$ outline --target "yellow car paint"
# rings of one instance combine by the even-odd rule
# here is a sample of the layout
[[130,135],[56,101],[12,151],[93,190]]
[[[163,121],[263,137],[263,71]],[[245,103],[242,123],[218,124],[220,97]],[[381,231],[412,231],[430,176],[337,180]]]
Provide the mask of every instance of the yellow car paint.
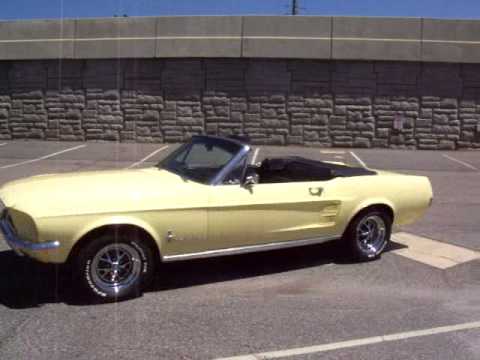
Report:
[[0,190],[0,197],[10,210],[15,226],[27,229],[19,233],[27,240],[35,242],[60,241],[60,248],[38,251],[24,251],[30,256],[42,262],[53,263],[65,263],[75,244],[91,231],[105,225],[128,224],[142,228],[153,238],[164,257],[239,247],[317,238],[340,237],[354,216],[368,206],[380,204],[388,206],[394,212],[394,225],[404,225],[419,219],[428,207],[433,194],[429,178],[378,171],[378,175],[347,177],[339,177],[326,181],[257,184],[247,187],[239,185],[206,185],[197,183],[156,167],[143,169],[103,171],[57,174],[32,177],[7,183]]

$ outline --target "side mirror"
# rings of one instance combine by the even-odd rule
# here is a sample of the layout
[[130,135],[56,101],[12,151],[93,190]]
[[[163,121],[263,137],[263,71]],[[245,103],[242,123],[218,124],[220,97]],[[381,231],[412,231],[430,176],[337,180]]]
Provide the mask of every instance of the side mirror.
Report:
[[251,188],[254,185],[259,183],[259,175],[255,173],[256,174],[251,174],[247,175],[243,183],[243,186],[247,188]]

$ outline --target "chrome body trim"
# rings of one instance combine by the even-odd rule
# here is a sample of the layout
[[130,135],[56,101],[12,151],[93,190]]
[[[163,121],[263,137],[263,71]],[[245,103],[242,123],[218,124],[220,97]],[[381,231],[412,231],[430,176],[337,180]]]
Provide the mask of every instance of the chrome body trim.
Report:
[[59,247],[60,243],[57,241],[48,242],[36,243],[25,241],[19,238],[16,233],[9,220],[4,216],[0,220],[0,229],[3,234],[5,239],[7,243],[17,255],[23,256],[22,250],[33,251],[39,251],[55,249]]
[[297,240],[278,242],[256,245],[229,248],[200,252],[166,256],[162,256],[162,261],[169,262],[207,258],[222,256],[245,254],[247,253],[258,252],[297,247],[318,244],[332,240],[340,239],[340,236],[325,236],[323,237],[313,238],[309,239]]

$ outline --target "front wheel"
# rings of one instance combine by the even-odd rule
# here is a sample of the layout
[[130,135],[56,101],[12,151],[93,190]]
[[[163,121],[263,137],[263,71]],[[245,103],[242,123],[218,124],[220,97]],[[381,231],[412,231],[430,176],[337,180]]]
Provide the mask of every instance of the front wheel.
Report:
[[96,300],[108,302],[121,300],[127,298],[140,296],[142,291],[152,278],[154,269],[154,257],[151,249],[141,240],[126,234],[116,234],[117,236],[106,234],[88,243],[80,252],[77,263],[78,277],[82,288]]
[[388,215],[381,211],[374,209],[367,209],[356,216],[349,225],[344,235],[344,240],[346,241],[352,255],[357,259],[363,261],[369,260],[377,258],[381,254],[388,244],[390,240],[392,220]]

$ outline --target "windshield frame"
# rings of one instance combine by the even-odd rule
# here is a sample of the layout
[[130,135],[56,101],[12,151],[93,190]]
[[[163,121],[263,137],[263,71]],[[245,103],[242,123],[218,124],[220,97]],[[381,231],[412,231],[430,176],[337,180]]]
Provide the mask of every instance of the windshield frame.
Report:
[[[173,173],[189,180],[206,185],[221,185],[230,172],[234,170],[248,154],[251,150],[250,146],[234,139],[224,137],[209,135],[193,135],[189,142],[185,143],[178,148],[157,164],[157,167]],[[174,169],[170,166],[168,166],[169,162],[176,158],[178,155],[188,147],[193,145],[195,143],[212,143],[221,147],[227,143],[238,147],[238,151],[233,156],[209,181],[205,183]]]

